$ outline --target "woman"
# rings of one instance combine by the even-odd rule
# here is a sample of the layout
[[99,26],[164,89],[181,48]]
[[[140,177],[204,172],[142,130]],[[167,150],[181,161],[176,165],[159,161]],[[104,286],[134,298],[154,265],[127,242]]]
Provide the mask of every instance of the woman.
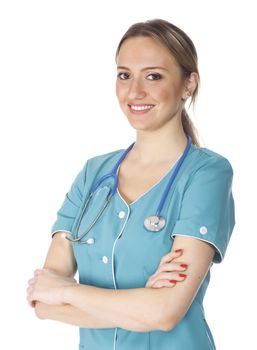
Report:
[[[125,151],[119,150],[89,159],[73,183],[59,211],[52,229],[53,238],[44,267],[35,271],[34,277],[29,281],[28,300],[35,310],[38,317],[56,320],[80,326],[80,349],[127,349],[198,350],[215,349],[215,345],[204,315],[202,302],[209,282],[211,264],[222,262],[234,225],[234,202],[231,190],[233,173],[232,167],[226,158],[208,149],[200,147],[192,124],[185,110],[185,102],[190,97],[194,103],[197,94],[199,79],[195,47],[189,37],[180,29],[168,22],[158,19],[135,24],[129,28],[119,43],[116,58],[118,72],[116,90],[120,105],[130,124],[136,131],[136,142]],[[118,176],[118,187],[106,208],[88,232],[90,226],[103,206],[114,182],[112,177],[106,178],[95,191],[84,213],[82,208],[92,188],[101,177],[113,170]],[[172,183],[162,206],[160,200],[171,178]],[[79,284],[73,278],[77,268],[79,273]],[[148,216],[157,212],[156,216]]]

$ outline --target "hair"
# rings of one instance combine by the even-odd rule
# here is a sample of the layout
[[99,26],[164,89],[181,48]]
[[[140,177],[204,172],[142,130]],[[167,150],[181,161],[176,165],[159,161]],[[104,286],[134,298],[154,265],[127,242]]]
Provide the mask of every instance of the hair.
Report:
[[[199,77],[198,64],[198,59],[195,47],[192,41],[185,32],[170,22],[160,19],[155,19],[144,22],[139,22],[132,25],[126,32],[121,39],[118,45],[115,58],[117,58],[121,47],[125,40],[131,38],[140,36],[149,37],[157,40],[165,46],[172,54],[181,68],[182,76],[185,79],[189,77],[192,72],[196,72]],[[183,108],[181,118],[183,129],[192,139],[192,143],[198,147],[200,147],[196,129],[184,106]],[[192,95],[190,105],[191,107],[191,102],[194,106],[198,92],[199,79],[197,85]]]

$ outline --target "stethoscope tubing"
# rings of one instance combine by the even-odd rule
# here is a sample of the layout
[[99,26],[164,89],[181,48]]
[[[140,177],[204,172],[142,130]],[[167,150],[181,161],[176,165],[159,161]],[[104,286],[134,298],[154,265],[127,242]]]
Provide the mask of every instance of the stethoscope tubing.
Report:
[[78,235],[78,230],[85,211],[94,192],[91,192],[90,195],[85,202],[85,203],[82,210],[75,227],[74,232],[74,239],[72,239],[68,237],[66,237],[68,240],[74,243],[79,243],[84,244],[82,243],[87,243],[86,241],[84,242],[82,240],[87,234],[95,224],[98,220],[108,205],[112,197],[111,192],[111,190],[110,190],[107,196],[107,198],[103,206],[96,216],[92,222],[82,234],[79,238]]
[[[94,184],[92,186],[89,193],[90,193],[84,203],[78,219],[77,220],[74,230],[74,239],[69,238],[67,237],[68,240],[75,243],[88,243],[81,240],[87,235],[87,234],[95,224],[103,213],[105,209],[108,205],[112,197],[116,193],[118,186],[118,178],[117,171],[121,163],[128,153],[132,148],[136,142],[133,142],[123,153],[121,157],[118,160],[110,173],[103,176]],[[110,177],[112,177],[114,181],[112,188],[110,188],[107,198],[103,206],[87,229],[83,231],[82,235],[79,238],[78,233],[79,227],[88,205],[93,195],[103,182]],[[181,166],[187,155],[190,149],[191,145],[191,137],[186,133],[187,141],[187,145],[181,157],[178,162],[174,171],[163,193],[156,212],[155,216],[161,218],[161,213],[171,187]]]
[[187,144],[185,149],[177,164],[175,169],[164,191],[162,196],[158,207],[155,215],[158,216],[160,216],[167,197],[171,187],[176,177],[176,176],[180,169],[190,149],[192,141],[191,142],[191,138],[189,135],[185,135],[187,136]]

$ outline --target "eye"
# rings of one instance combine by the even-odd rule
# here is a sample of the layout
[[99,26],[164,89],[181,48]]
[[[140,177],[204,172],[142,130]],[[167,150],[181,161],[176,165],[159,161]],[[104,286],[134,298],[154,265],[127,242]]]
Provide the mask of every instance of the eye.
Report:
[[147,78],[149,80],[160,80],[162,78],[160,74],[156,73],[152,73],[148,75]]
[[124,72],[121,72],[117,74],[117,78],[121,80],[125,80],[129,79],[129,74]]

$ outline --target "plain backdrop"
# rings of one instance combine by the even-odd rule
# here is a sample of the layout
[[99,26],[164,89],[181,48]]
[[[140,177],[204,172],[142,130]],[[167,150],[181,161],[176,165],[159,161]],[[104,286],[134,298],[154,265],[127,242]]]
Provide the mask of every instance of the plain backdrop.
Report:
[[56,322],[38,320],[26,301],[27,280],[31,277],[35,268],[42,267],[50,241],[50,230],[58,210],[73,180],[88,158],[126,147],[135,139],[135,133],[120,110],[115,94],[116,67],[114,57],[117,45],[121,37],[131,24],[153,18],[163,18],[182,28],[192,39],[198,51],[201,84],[198,102],[194,111],[190,109],[189,113],[198,129],[202,145],[228,158],[234,169],[233,191],[236,209],[236,225],[223,264],[212,266],[212,278],[204,301],[206,316],[219,350],[257,349],[256,334],[256,260],[256,146],[254,142],[256,121],[256,24],[254,1],[160,1],[152,0],[130,1],[112,1],[2,0],[0,4],[0,92],[1,208],[1,307],[0,311],[1,325],[0,349],[78,349],[78,331],[75,327]]

